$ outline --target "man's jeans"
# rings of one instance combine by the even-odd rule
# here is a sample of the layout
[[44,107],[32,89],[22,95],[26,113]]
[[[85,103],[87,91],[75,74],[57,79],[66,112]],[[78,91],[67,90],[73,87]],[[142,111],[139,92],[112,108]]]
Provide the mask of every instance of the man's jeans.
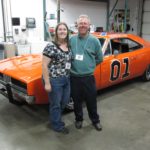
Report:
[[62,112],[66,105],[67,104],[68,104],[70,97],[70,77],[66,76],[62,76],[62,77],[51,78],[50,81],[52,89],[53,90],[49,93],[49,97],[50,107],[49,105],[50,120],[52,127],[54,130],[59,131],[63,129],[65,125],[63,121],[62,123],[61,116]]

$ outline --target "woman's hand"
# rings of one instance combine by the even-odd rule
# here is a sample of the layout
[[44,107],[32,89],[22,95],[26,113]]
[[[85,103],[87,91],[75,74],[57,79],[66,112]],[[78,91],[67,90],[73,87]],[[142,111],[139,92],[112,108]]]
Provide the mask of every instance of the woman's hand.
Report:
[[45,84],[45,89],[47,92],[51,92],[52,91],[51,84],[49,83],[47,84]]

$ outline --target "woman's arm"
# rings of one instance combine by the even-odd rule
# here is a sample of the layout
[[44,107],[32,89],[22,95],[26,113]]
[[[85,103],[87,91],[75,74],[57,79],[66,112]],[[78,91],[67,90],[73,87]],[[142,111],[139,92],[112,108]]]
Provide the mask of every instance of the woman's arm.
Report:
[[45,89],[48,93],[49,92],[52,90],[51,87],[49,76],[48,66],[51,60],[50,58],[43,55],[42,62],[42,71],[45,84]]

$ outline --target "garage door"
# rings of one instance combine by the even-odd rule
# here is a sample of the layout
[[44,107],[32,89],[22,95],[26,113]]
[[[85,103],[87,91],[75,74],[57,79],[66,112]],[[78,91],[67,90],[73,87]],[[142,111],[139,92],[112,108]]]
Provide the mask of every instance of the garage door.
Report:
[[150,0],[145,0],[144,2],[143,17],[142,32],[142,37],[145,39],[150,41]]

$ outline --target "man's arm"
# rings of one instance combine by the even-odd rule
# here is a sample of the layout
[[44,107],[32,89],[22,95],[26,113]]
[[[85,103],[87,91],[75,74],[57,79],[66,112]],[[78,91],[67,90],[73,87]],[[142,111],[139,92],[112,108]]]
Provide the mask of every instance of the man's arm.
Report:
[[103,61],[103,57],[101,44],[97,38],[95,49],[96,51],[96,58],[95,56],[96,61],[96,65],[97,65]]

